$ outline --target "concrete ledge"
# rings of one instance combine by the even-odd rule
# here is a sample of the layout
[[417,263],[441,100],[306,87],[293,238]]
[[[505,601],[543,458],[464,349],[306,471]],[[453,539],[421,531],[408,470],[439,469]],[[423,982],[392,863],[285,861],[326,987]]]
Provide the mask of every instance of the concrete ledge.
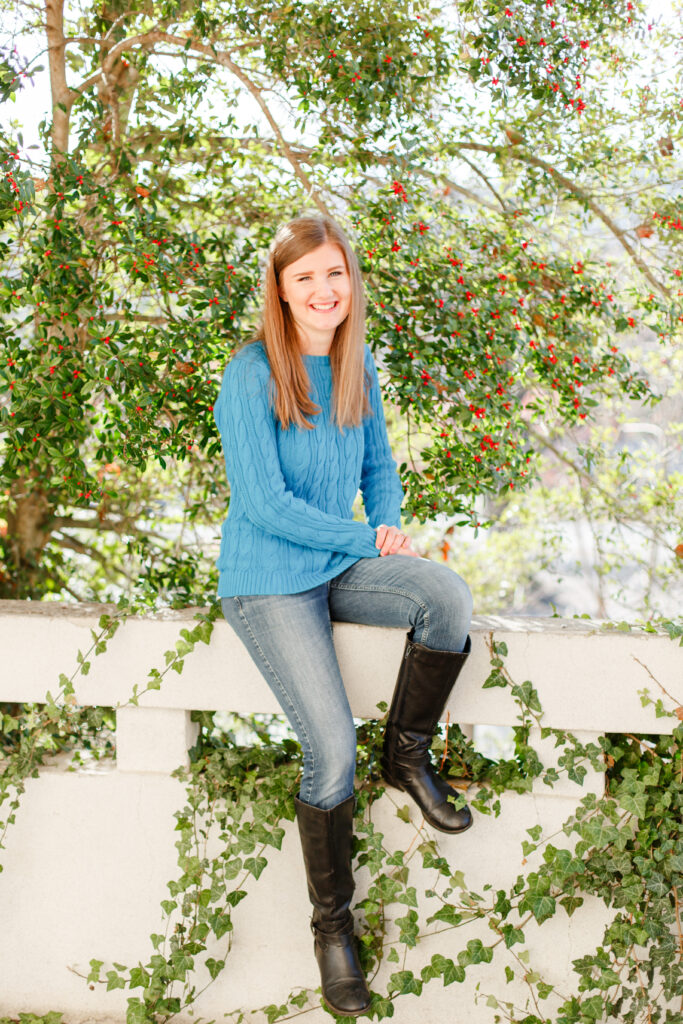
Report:
[[[683,705],[683,649],[664,635],[622,632],[585,620],[484,616],[473,619],[471,654],[447,708],[452,720],[470,724],[515,725],[518,708],[505,688],[481,689],[490,671],[490,646],[494,640],[507,643],[506,667],[517,684],[529,679],[537,689],[544,712],[543,724],[551,727],[594,732],[670,732],[673,719],[655,717],[652,708],[642,706],[639,692],[647,687],[655,699],[662,696],[658,682]],[[77,667],[76,651],[88,651],[101,614],[115,611],[113,606],[0,600],[0,649],[4,653],[0,682],[0,701],[43,701],[47,690],[57,692],[60,671],[71,676]],[[222,617],[217,620],[209,646],[199,643],[186,659],[182,674],[167,672],[160,691],[150,691],[140,698],[141,707],[224,710],[242,713],[278,713],[279,705],[229,624]],[[164,651],[173,649],[182,629],[193,628],[196,614],[207,609],[191,608],[132,618],[119,628],[102,655],[92,657],[89,675],[75,677],[76,697],[81,704],[115,706],[128,702],[135,685],[144,690],[150,669],[165,669]],[[390,699],[405,640],[405,630],[335,622],[334,640],[354,715],[361,717],[377,717],[377,702]]]

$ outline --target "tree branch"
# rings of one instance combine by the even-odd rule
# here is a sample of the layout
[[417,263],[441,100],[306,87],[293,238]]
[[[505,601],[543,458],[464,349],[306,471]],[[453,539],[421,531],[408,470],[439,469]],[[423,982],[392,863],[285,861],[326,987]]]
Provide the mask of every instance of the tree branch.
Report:
[[[105,569],[111,570],[111,565],[109,559],[95,548],[65,535],[58,535],[54,538],[61,547],[74,550],[80,554],[84,554],[100,562]],[[116,573],[121,575],[131,582],[136,578],[122,568],[119,562],[114,568]],[[79,600],[83,600],[82,596],[77,594],[64,583],[61,586]]]
[[[460,154],[461,158],[485,183],[500,205],[503,211],[507,213],[508,209],[504,201],[485,174],[477,165],[462,154]],[[497,209],[491,205],[490,208]]]
[[169,321],[169,317],[158,315],[150,315],[138,313],[132,313],[124,310],[124,311],[101,314],[99,318],[109,322],[113,322],[122,319],[129,321],[131,320],[149,323],[157,325],[166,325]]
[[[151,530],[142,530],[131,524],[130,516],[117,522],[107,519],[100,520],[98,516],[90,520],[81,520],[66,516],[55,516],[50,519],[50,528],[61,531],[63,528],[95,530],[99,531],[108,530],[118,533],[130,532],[140,535],[153,537],[163,541],[168,541],[168,537]],[[67,537],[70,535],[62,535]]]
[[291,164],[295,174],[321,213],[331,215],[316,188],[304,171],[292,148],[284,137],[280,128],[264,99],[261,91],[240,67],[234,63],[228,52],[219,50],[192,38],[186,39],[155,29],[146,33],[131,37],[113,46],[102,64],[102,70],[77,86],[74,92],[82,94],[102,79],[106,80],[119,56],[124,52],[138,46],[150,49],[157,41],[179,46],[181,51],[190,50],[200,53],[213,62],[227,69],[242,83],[255,99],[279,142],[282,151]]
[[[551,441],[536,430],[527,421],[526,426],[527,432],[560,461],[571,469],[578,479],[579,486],[588,485],[588,488],[598,493],[610,504],[614,499],[615,495],[604,488],[595,480],[593,476],[558,448]],[[615,520],[636,534],[651,542],[652,537],[634,525],[633,520],[639,523],[642,519],[636,516],[631,519],[627,515],[623,515],[613,509],[609,512]],[[669,550],[674,552],[671,542],[653,529],[652,534]]]
[[[248,90],[256,100],[277,138],[283,151],[293,168],[296,175],[321,213],[329,216],[330,212],[312,183],[304,171],[300,163],[289,144],[284,137],[280,128],[264,100],[261,92],[251,80],[232,60],[226,52],[216,52],[215,61],[230,70]],[[212,56],[211,49],[203,44],[191,44],[190,48],[199,50],[208,56]],[[174,37],[168,36],[166,41],[176,41]]]
[[[584,201],[589,209],[605,224],[618,240],[636,265],[653,287],[667,298],[671,300],[671,293],[664,285],[655,278],[647,264],[642,260],[624,236],[623,232],[591,197],[587,191],[540,158],[522,151],[516,146],[507,148],[506,152],[514,159],[543,169],[571,193]],[[475,150],[496,155],[500,154],[500,147],[479,143],[457,143],[455,148]]]
[[55,533],[52,539],[56,541],[60,547],[71,549],[81,554],[85,554],[100,562],[105,568],[109,563],[109,559],[104,554],[93,547],[85,544],[65,534]]

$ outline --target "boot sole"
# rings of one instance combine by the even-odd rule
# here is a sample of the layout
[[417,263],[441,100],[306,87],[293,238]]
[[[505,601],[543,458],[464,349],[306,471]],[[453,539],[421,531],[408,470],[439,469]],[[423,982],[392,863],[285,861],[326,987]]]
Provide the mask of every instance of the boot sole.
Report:
[[447,829],[433,820],[416,801],[405,787],[383,771],[382,776],[385,782],[400,791],[408,793],[422,814],[425,820],[430,826],[443,833],[453,835],[462,833],[472,827],[473,823],[473,818],[467,825],[454,829]]
[[321,1002],[335,1015],[343,1017],[357,1017],[365,1013],[370,1009],[371,1003],[369,1003],[364,1007],[358,1010],[342,1010],[333,1006],[331,1002],[326,997],[322,997]]

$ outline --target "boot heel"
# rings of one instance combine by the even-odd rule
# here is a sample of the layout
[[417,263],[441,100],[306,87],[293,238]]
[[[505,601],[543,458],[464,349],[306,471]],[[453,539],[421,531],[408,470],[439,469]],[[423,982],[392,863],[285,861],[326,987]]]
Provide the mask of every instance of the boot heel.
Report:
[[354,932],[336,935],[319,934],[313,928],[315,937],[314,950],[321,974],[322,990],[324,1001],[332,1012],[340,1016],[359,1016],[367,1012],[372,1001],[360,965]]

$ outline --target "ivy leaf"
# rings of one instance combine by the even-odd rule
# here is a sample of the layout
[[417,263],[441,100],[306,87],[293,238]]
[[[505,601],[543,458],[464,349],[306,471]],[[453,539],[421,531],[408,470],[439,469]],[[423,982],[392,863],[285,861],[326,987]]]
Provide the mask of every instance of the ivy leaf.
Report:
[[94,959],[89,960],[91,970],[87,977],[87,982],[92,983],[99,982],[100,978],[100,971],[105,962]]
[[396,923],[400,929],[400,941],[405,943],[409,947],[415,946],[417,941],[417,936],[419,932],[418,916],[415,910],[410,910],[406,916],[396,919]]
[[449,961],[449,966],[443,971],[443,981],[444,987],[455,982],[461,983],[465,981],[466,975],[466,971],[462,966],[454,964],[453,961]]
[[417,907],[417,898],[415,886],[411,886],[406,888],[405,892],[401,894],[397,897],[397,902],[413,907]]
[[217,960],[211,957],[208,957],[205,963],[208,971],[212,980],[216,979],[225,966],[225,960]]
[[420,979],[416,978],[413,972],[408,970],[404,970],[391,975],[389,981],[389,991],[400,995],[411,994],[420,995],[423,987],[423,983]]
[[504,937],[506,947],[509,948],[516,943],[524,942],[525,937],[523,931],[508,923],[501,928],[501,932]]
[[131,969],[130,973],[129,988],[139,987],[146,988],[150,985],[150,976],[147,970],[140,965]]
[[644,818],[647,813],[648,799],[644,790],[640,788],[631,792],[619,790],[618,795],[619,801],[624,810],[628,811],[633,814],[639,819]]
[[482,685],[483,689],[499,687],[506,688],[508,684],[504,674],[498,669],[493,669]]
[[245,859],[244,864],[245,869],[249,870],[257,880],[259,878],[262,872],[267,865],[267,859],[261,855],[256,857],[250,857]]
[[126,1015],[126,1024],[149,1024],[149,1018],[147,1013],[147,1009],[143,1001],[137,998],[129,998]]
[[530,908],[534,916],[539,923],[553,916],[555,912],[556,906],[555,899],[547,895],[543,895],[530,899],[529,904]]
[[121,988],[125,988],[125,979],[119,975],[116,971],[111,970],[107,972],[107,982],[106,991],[110,991]]
[[371,1007],[369,1013],[375,1014],[378,1020],[392,1017],[394,1013],[394,1005],[392,999],[377,996],[373,996]]
[[470,964],[487,963],[491,962],[493,955],[493,949],[483,945],[482,941],[478,939],[468,940],[466,950],[458,953],[458,961],[462,966],[466,966]]
[[531,682],[527,680],[520,685],[519,684],[512,686],[512,694],[515,698],[519,699],[522,704],[531,710],[539,713],[542,712],[542,707],[536,690]]
[[229,912],[219,912],[209,917],[209,922],[214,933],[217,939],[219,939],[228,932],[233,931],[233,924]]
[[583,905],[584,899],[581,897],[574,895],[568,895],[561,898],[559,902],[565,909],[568,915],[571,916],[576,909]]

